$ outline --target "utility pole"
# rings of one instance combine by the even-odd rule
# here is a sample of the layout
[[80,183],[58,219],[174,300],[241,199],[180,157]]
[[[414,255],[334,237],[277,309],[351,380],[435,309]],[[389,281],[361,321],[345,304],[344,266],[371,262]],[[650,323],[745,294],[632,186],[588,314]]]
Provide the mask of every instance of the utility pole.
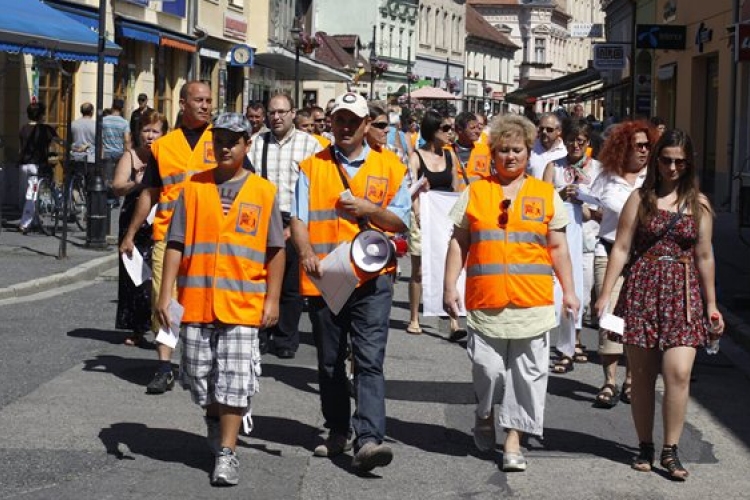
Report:
[[411,49],[410,45],[407,49],[407,66],[406,70],[407,78],[407,103],[409,109],[411,110],[411,81],[412,77],[411,64]]
[[372,31],[371,48],[369,57],[370,69],[370,94],[369,99],[372,100],[374,99],[374,92],[375,70],[375,65],[377,62],[376,47],[375,49],[376,39],[376,26],[373,26]]

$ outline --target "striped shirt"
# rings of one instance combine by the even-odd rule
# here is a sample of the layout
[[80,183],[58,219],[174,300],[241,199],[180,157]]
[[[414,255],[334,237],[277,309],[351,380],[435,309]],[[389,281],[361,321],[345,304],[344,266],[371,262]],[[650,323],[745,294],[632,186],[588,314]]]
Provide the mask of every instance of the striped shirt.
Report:
[[262,158],[263,146],[266,139],[270,134],[267,158],[267,179],[277,186],[279,197],[279,207],[282,212],[290,213],[296,184],[299,176],[299,164],[305,159],[323,149],[320,143],[310,134],[292,128],[286,136],[279,140],[272,133],[257,135],[252,143],[248,156],[257,174],[261,176],[263,171]]

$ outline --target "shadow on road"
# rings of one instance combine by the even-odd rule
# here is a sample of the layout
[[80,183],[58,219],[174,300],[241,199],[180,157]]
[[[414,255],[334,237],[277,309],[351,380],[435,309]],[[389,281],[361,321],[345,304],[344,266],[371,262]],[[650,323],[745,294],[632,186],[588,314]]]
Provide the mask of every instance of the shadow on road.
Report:
[[105,428],[100,431],[99,436],[108,453],[119,460],[136,460],[138,455],[165,462],[180,463],[192,468],[198,469],[210,474],[214,465],[214,461],[208,449],[205,437],[176,429],[150,428],[141,423],[124,422],[112,424],[109,428]]
[[155,365],[155,361],[150,359],[126,358],[120,356],[110,355],[97,355],[95,358],[84,361],[83,371],[87,371],[108,373],[128,382],[145,388],[153,376]]
[[[129,332],[114,330],[105,330],[93,328],[78,328],[68,332],[67,337],[89,339],[116,345],[124,344],[125,339],[131,333]],[[149,342],[139,346],[139,348],[151,350],[155,350],[154,344]]]

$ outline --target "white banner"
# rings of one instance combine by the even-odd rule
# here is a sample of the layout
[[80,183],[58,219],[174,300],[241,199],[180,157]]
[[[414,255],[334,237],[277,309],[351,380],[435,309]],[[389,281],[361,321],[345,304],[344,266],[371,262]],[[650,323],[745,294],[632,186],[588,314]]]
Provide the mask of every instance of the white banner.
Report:
[[[459,193],[432,191],[420,193],[420,218],[422,257],[422,292],[423,316],[445,316],[442,299],[445,265],[448,245],[452,232],[453,225],[447,215],[459,197]],[[462,307],[461,312],[462,317],[466,315],[463,299],[465,287],[465,271],[462,271],[458,279],[457,288],[461,296]]]

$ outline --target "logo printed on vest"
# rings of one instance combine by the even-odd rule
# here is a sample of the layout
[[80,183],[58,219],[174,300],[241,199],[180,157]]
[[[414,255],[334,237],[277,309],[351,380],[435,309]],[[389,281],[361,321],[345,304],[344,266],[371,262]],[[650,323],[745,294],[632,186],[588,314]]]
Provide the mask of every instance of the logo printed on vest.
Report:
[[213,145],[213,141],[204,141],[204,157],[203,159],[204,163],[214,163],[215,159]]
[[527,220],[539,222],[543,221],[545,214],[545,204],[543,198],[535,197],[522,197],[522,220]]
[[386,194],[388,190],[388,179],[380,177],[368,176],[365,193],[368,200],[374,203],[382,206],[382,205],[385,200]]
[[488,167],[489,162],[487,156],[482,155],[476,157],[475,166],[475,172],[482,174],[489,174]]
[[261,212],[261,207],[257,205],[245,203],[241,203],[239,209],[238,217],[236,225],[236,232],[241,233],[248,234],[252,236],[256,235],[258,229]]

